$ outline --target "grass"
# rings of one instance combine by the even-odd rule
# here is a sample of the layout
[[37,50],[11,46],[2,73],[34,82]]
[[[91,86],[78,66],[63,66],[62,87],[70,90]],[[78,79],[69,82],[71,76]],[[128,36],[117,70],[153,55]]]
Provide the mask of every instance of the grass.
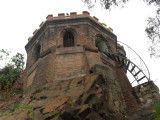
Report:
[[13,112],[17,111],[18,110],[23,110],[21,111],[29,110],[27,111],[33,112],[33,107],[29,106],[30,105],[23,106],[19,106],[19,104],[15,103],[13,110]]
[[27,87],[23,92],[24,93],[26,93],[31,90],[31,86]]
[[155,103],[153,107],[154,111],[153,110],[154,113],[154,120],[160,120],[160,103],[156,103],[156,105]]
[[0,117],[4,116],[12,112],[9,110],[6,111],[0,114]]
[[8,110],[0,114],[0,117],[4,116],[17,111],[29,111],[28,114],[29,117],[31,118],[33,115],[33,107],[32,107],[28,105],[22,106],[18,106],[20,105],[16,103],[15,102],[14,107],[12,110]]

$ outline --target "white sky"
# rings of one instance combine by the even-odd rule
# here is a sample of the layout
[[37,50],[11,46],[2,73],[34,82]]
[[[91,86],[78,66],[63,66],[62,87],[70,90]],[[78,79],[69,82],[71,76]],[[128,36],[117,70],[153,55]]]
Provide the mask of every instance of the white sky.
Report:
[[80,14],[84,11],[89,11],[91,14],[91,16],[96,16],[100,22],[106,23],[108,27],[112,27],[116,36],[117,34],[118,41],[121,41],[125,43],[135,50],[143,59],[146,63],[149,69],[151,74],[151,78],[153,81],[158,80],[154,83],[160,87],[160,77],[158,68],[160,67],[160,60],[155,60],[151,59],[147,50],[147,43],[148,39],[147,38],[144,30],[146,25],[146,19],[150,16],[154,16],[155,10],[154,6],[148,7],[143,1],[135,0],[130,2],[126,4],[124,8],[117,8],[113,9],[109,12],[103,10],[100,6],[96,6],[95,8],[90,11],[85,4],[80,1],[82,0],[1,0],[0,3],[0,49],[7,49],[13,52],[18,52],[25,53],[24,47],[27,42],[29,37],[31,36],[35,29],[39,28],[39,24],[43,21],[45,21],[47,14],[52,14],[57,17],[58,13],[65,13],[76,12]]

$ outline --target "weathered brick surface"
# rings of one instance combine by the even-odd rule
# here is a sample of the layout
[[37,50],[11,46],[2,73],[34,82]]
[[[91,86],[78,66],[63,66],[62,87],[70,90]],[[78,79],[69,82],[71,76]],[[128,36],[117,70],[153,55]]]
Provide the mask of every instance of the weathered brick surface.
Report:
[[56,70],[57,78],[64,77],[68,77],[81,75],[86,73],[86,65],[84,55],[84,53],[73,53],[73,54],[57,55],[56,58]]
[[116,74],[118,78],[119,83],[121,87],[122,91],[125,101],[126,104],[128,108],[133,108],[138,106],[137,100],[136,99],[134,95],[133,94],[133,90],[131,85],[124,71],[122,70],[124,69],[118,68],[117,67],[117,71]]
[[100,58],[100,54],[96,52],[86,51],[85,53],[87,60],[87,64],[88,62],[89,68],[95,67],[93,66],[96,64],[101,64],[102,65],[103,64],[101,59]]
[[32,72],[28,77],[27,81],[24,87],[24,89],[25,89],[32,85],[32,83],[34,79],[36,73],[36,69],[35,68],[33,72],[32,70]]
[[[88,74],[91,69],[95,66],[95,64],[103,65],[107,67],[111,66],[114,67],[116,66],[115,62],[107,58],[106,62],[102,61],[103,56],[95,50],[88,50],[83,47],[85,44],[85,46],[96,47],[95,42],[96,37],[99,36],[105,41],[108,47],[109,51],[115,53],[116,51],[116,36],[107,32],[98,25],[100,24],[96,22],[97,26],[86,20],[76,21],[75,22],[73,17],[69,19],[65,19],[66,21],[68,20],[68,22],[63,22],[55,21],[57,22],[56,26],[53,22],[46,27],[42,26],[44,27],[42,32],[35,34],[39,34],[39,35],[36,40],[32,40],[29,42],[33,41],[33,43],[29,46],[30,48],[31,49],[27,48],[28,57],[27,58],[27,64],[28,72],[36,62],[36,53],[35,49],[38,45],[42,46],[40,48],[40,55],[41,55],[51,47],[55,46],[55,51],[54,51],[50,54],[45,55],[41,56],[40,61],[37,66],[36,70],[35,77],[33,77],[29,76],[28,79],[33,78],[33,85],[36,86],[42,85],[53,80],[60,80],[69,79],[75,77],[82,76]],[[114,79],[119,79],[119,84],[117,80],[115,81],[116,85],[115,87],[120,87],[124,96],[124,98],[128,107],[132,107],[137,105],[137,104],[132,94],[132,92],[130,84],[126,76],[122,71],[123,70],[117,70],[118,72],[117,73],[115,67],[112,71],[114,75],[118,74],[116,78]],[[66,32],[67,31],[69,31],[73,34],[74,38],[74,45],[73,47],[65,48],[63,44],[64,36]],[[84,48],[84,50],[81,49]]]
[[[49,54],[47,55],[40,60],[39,64],[35,70],[36,70],[36,72],[34,76],[34,77],[30,77],[32,76],[32,73],[29,77],[28,75],[28,81],[32,81],[32,83],[29,83],[34,87],[39,87],[44,85],[49,82],[52,82],[54,80],[55,74],[55,64],[54,60],[55,60],[53,55],[51,54]],[[32,78],[34,79],[32,80],[30,80],[30,78]],[[33,72],[34,74],[34,71]]]
[[[27,66],[25,67],[29,68],[36,62],[35,59],[35,47],[40,44],[41,48],[40,52],[42,53],[52,46],[56,46],[63,47],[63,38],[66,31],[71,31],[74,36],[74,40],[75,46],[80,45],[84,45],[95,46],[95,39],[97,35],[99,35],[103,36],[108,46],[110,46],[111,51],[115,52],[116,49],[115,44],[115,36],[114,36],[107,34],[106,35],[106,31],[100,29],[99,27],[97,28],[93,25],[86,21],[81,22],[77,21],[78,22],[62,23],[64,24],[51,25],[43,29],[43,31],[39,35],[35,41],[27,48],[27,55],[28,53],[27,60]],[[32,41],[31,39],[30,43]],[[36,34],[38,34],[37,32]]]

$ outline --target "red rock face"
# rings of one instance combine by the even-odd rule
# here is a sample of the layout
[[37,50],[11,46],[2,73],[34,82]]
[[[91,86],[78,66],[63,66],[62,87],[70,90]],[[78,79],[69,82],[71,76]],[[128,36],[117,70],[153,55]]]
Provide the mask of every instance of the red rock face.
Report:
[[[119,87],[115,89],[113,89],[113,87],[117,87],[117,85],[111,85],[109,84],[111,81],[101,74],[91,74],[93,75],[89,75],[72,79],[66,80],[61,81],[63,80],[54,81],[38,88],[38,89],[33,88],[24,99],[25,100],[22,100],[21,104],[29,104],[29,105],[34,107],[34,114],[33,119],[45,120],[46,119],[53,119],[57,118],[59,120],[66,120],[70,119],[75,120],[92,120],[93,118],[97,120],[104,120],[108,119],[115,120],[126,120],[125,116],[127,116],[125,110],[126,109],[125,104],[122,93],[121,92],[121,88]],[[111,76],[110,76],[115,83],[116,79]]]
[[[66,80],[52,80],[52,76],[49,80],[45,79],[45,84],[42,85],[42,81],[37,81],[36,85],[31,87],[28,91],[23,94],[22,98],[14,99],[13,97],[12,101],[0,101],[0,120],[24,120],[28,119],[37,120],[50,120],[54,119],[61,120],[133,120],[145,119],[148,120],[152,119],[153,114],[152,111],[153,111],[151,107],[145,108],[147,109],[141,108],[134,108],[138,107],[133,95],[129,91],[131,88],[131,86],[126,86],[126,79],[123,74],[125,73],[118,68],[116,72],[114,68],[108,66],[108,67],[101,65],[95,65],[92,69],[92,74],[89,74],[82,77],[78,77]],[[32,106],[33,111],[32,112],[27,109],[24,110],[14,111],[13,112],[15,103],[17,103],[22,108],[25,106]],[[11,111],[9,113],[5,112],[9,110]],[[126,94],[127,96],[123,95]]]

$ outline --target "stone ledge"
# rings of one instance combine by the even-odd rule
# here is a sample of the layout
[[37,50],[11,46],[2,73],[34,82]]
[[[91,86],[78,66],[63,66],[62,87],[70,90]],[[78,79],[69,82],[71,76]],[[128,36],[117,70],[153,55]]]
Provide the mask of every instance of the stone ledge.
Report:
[[96,47],[85,45],[84,46],[85,50],[98,53],[98,48]]
[[84,51],[84,50],[83,46],[75,46],[73,47],[69,47],[57,48],[56,51],[56,55],[65,54],[78,53],[83,53]]

